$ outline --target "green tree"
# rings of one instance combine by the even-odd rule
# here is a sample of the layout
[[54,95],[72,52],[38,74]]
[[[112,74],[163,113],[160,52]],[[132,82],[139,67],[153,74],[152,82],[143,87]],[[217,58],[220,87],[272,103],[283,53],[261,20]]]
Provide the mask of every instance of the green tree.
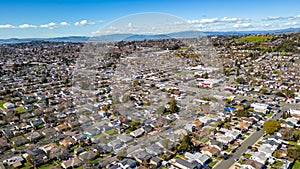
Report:
[[117,154],[117,158],[120,162],[121,161],[127,156],[127,154],[126,150],[121,150],[123,151],[119,152],[118,156]]
[[279,129],[280,125],[281,124],[277,121],[275,120],[270,120],[266,121],[263,125],[263,130],[268,134],[272,134]]
[[110,109],[110,105],[108,104],[107,104],[101,109],[104,111],[108,111]]
[[189,135],[185,135],[187,136],[183,136],[181,139],[180,144],[178,147],[178,151],[191,151],[193,148],[193,143],[191,141],[191,137],[190,139]]
[[287,112],[283,112],[282,118],[285,119],[287,118]]
[[177,103],[174,97],[172,97],[170,103],[169,111],[172,113],[175,113],[179,111],[179,106],[178,108]]
[[287,97],[280,91],[276,92],[275,96],[276,95],[280,97]]
[[163,141],[162,139],[162,144],[164,147],[165,148],[169,150],[171,150],[173,147],[171,141],[168,139],[164,139]]
[[162,106],[158,108],[155,113],[157,114],[161,114],[165,113],[166,109],[165,106]]
[[238,116],[236,117],[248,117],[249,115],[249,114],[248,110],[238,110],[236,115]]
[[201,78],[209,79],[207,78],[209,78],[209,74],[206,72],[200,76],[202,77]]
[[43,82],[41,83],[47,83],[48,81],[46,77],[42,77],[41,81]]
[[220,121],[219,121],[216,123],[217,127],[222,127],[225,123],[226,122],[222,120]]
[[274,157],[276,158],[280,158],[281,156],[280,157],[280,152],[277,150],[275,150],[273,154]]
[[281,92],[286,96],[290,98],[293,97],[294,97],[295,91],[293,90],[288,90],[286,89]]
[[237,68],[236,72],[236,76],[237,78],[240,74],[240,72],[239,68]]
[[139,81],[137,80],[135,80],[131,83],[135,86],[138,86],[139,85]]
[[287,113],[287,118],[290,117],[292,117],[290,111]]
[[245,83],[246,82],[244,78],[240,77],[238,77],[235,81],[240,84]]
[[297,147],[292,147],[288,148],[288,157],[295,159],[294,160],[298,159],[299,161],[300,157],[300,146],[295,146]]
[[268,92],[268,90],[264,88],[263,89],[262,88],[260,92],[263,94],[267,94]]

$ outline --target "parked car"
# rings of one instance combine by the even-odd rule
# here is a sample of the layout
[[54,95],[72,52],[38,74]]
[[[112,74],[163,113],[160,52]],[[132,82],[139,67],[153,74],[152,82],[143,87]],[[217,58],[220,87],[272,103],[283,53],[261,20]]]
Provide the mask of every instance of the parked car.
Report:
[[226,160],[228,159],[228,154],[226,153],[224,153],[224,158],[223,156],[224,160]]

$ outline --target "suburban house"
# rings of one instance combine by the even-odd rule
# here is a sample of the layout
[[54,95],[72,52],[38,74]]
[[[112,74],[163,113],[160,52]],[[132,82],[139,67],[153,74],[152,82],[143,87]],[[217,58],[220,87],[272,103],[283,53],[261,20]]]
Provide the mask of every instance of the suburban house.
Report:
[[246,163],[241,165],[241,169],[263,169],[263,166],[265,166],[261,163],[257,161],[253,160],[248,160],[245,162]]
[[69,169],[74,168],[81,166],[83,162],[81,160],[80,161],[78,157],[73,157],[75,158],[71,158],[67,160],[62,162],[61,166],[65,169]]

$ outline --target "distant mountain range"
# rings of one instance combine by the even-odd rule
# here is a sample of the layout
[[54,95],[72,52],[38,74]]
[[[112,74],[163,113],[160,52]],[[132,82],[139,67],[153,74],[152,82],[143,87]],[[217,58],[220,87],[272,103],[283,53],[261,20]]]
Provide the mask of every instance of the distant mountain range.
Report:
[[238,31],[216,32],[210,31],[205,32],[197,31],[189,31],[177,32],[166,34],[157,34],[153,35],[143,34],[113,34],[97,36],[93,37],[83,36],[72,36],[66,37],[44,38],[22,38],[0,39],[0,44],[9,43],[18,43],[34,41],[40,41],[63,42],[88,42],[99,41],[103,42],[124,41],[137,41],[147,39],[158,39],[181,38],[189,38],[203,36],[230,35],[236,35],[259,34],[269,34],[284,33],[299,32],[300,28],[287,28],[289,29],[273,30],[251,31]]

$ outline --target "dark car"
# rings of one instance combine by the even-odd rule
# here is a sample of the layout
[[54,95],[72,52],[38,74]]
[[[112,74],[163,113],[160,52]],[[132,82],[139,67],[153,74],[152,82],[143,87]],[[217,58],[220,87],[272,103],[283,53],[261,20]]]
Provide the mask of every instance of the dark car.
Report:
[[246,148],[251,149],[252,149],[252,146],[249,146]]
[[226,153],[224,153],[224,158],[223,156],[224,160],[226,160],[228,159],[228,154]]

